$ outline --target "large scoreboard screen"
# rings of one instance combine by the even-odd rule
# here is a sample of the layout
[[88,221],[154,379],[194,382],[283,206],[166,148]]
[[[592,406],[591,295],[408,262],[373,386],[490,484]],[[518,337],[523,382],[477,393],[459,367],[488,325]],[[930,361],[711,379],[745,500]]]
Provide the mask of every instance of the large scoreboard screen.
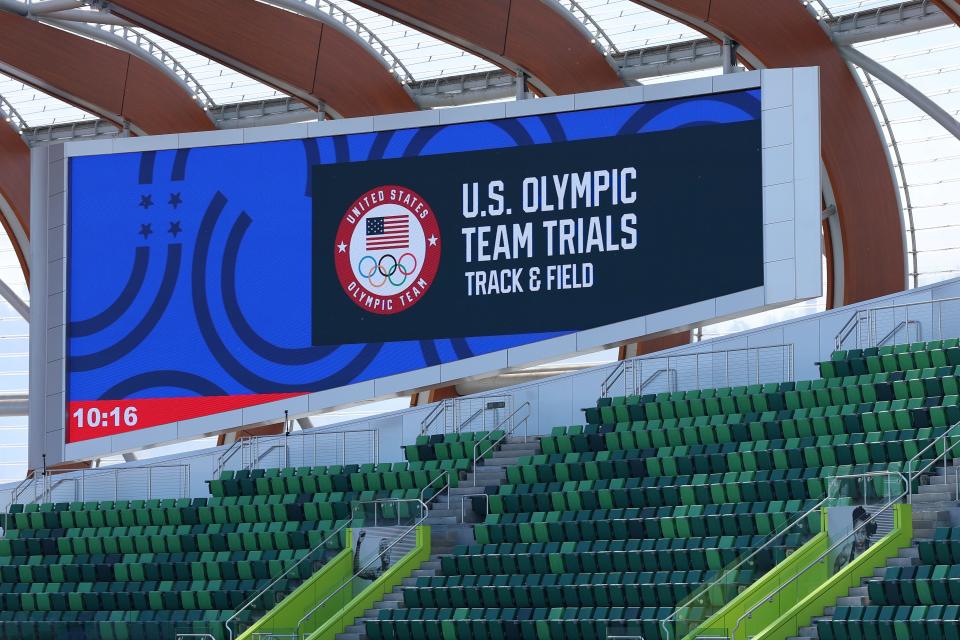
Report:
[[76,156],[67,159],[65,441],[71,443],[143,429],[456,362],[765,287],[763,96],[760,86],[706,94],[482,120],[258,142]]

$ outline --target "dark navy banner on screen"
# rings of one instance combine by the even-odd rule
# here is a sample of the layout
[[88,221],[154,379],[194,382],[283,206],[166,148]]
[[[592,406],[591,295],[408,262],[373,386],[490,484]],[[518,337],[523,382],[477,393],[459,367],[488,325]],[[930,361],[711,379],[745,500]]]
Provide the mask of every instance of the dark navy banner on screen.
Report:
[[[675,130],[482,151],[317,166],[314,170],[314,344],[360,343],[373,336],[387,341],[584,330],[763,285],[760,121],[741,123],[697,126]],[[722,150],[722,154],[691,152],[697,148]]]
[[[752,90],[659,102],[455,125],[263,143],[71,158],[69,170],[67,392],[68,442],[104,436],[396,374],[512,347],[762,285],[762,218],[759,90]],[[571,198],[563,210],[548,210],[558,196]],[[510,237],[480,229],[508,225]],[[719,247],[734,245],[744,250],[720,257]],[[528,180],[524,203],[525,178],[549,180],[541,190]],[[554,233],[553,251],[547,252],[547,233]]]

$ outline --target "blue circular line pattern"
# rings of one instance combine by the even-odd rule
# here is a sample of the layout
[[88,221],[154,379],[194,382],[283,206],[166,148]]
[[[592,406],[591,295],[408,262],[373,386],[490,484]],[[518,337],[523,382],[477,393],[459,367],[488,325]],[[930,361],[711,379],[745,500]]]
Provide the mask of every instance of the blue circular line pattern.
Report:
[[151,307],[134,329],[120,340],[105,349],[86,355],[70,355],[70,370],[75,371],[89,371],[101,368],[120,359],[131,352],[146,339],[160,321],[173,295],[178,279],[182,255],[182,243],[168,245],[166,266],[161,284]]
[[229,395],[223,388],[200,376],[186,371],[164,370],[143,373],[124,380],[105,391],[99,399],[104,400],[128,398],[143,391],[160,388],[170,388],[183,389],[199,396],[220,396]]
[[69,325],[68,330],[71,337],[82,337],[97,333],[107,328],[117,321],[130,307],[142,288],[148,270],[150,249],[145,246],[139,246],[135,248],[134,262],[124,288],[115,300],[101,312],[87,319],[73,322]]
[[211,239],[216,225],[227,203],[227,198],[218,190],[211,200],[203,217],[198,235],[198,242],[194,253],[191,277],[192,295],[195,317],[202,336],[212,355],[230,376],[255,393],[302,392],[341,386],[351,382],[366,369],[383,347],[383,343],[369,343],[362,346],[357,354],[342,368],[330,375],[306,382],[290,384],[266,378],[251,371],[232,354],[223,341],[213,321],[210,311],[207,286],[207,264]]

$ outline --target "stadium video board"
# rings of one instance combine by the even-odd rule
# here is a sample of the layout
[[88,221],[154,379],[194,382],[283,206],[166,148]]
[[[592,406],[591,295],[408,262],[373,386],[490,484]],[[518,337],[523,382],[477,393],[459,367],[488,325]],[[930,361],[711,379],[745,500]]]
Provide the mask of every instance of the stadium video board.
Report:
[[636,89],[611,92],[594,107],[567,108],[477,120],[444,116],[425,126],[359,127],[340,135],[302,135],[258,142],[179,144],[126,152],[118,140],[112,153],[77,154],[67,158],[64,442],[76,443],[229,412],[407,374],[409,388],[422,386],[415,372],[443,371],[460,362],[459,376],[484,373],[484,355],[505,353],[575,335],[577,347],[595,348],[638,337],[636,322],[709,301],[743,301],[712,307],[705,320],[804,298],[796,288],[776,301],[764,292],[771,272],[765,130],[765,96],[759,74],[751,74],[754,86],[653,100],[635,99]]

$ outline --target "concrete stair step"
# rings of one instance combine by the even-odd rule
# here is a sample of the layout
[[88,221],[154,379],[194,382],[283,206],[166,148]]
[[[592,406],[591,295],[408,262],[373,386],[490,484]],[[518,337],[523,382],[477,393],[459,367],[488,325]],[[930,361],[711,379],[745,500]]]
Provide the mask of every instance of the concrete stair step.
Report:
[[532,442],[532,441],[524,443],[521,438],[519,442],[504,442],[497,450],[497,452],[511,451],[509,452],[518,451],[534,451],[540,448],[539,442]]
[[918,494],[937,493],[949,493],[952,495],[956,495],[956,486],[952,478],[937,478],[942,481],[938,483],[932,482],[929,484],[923,485],[918,488]]
[[868,590],[866,586],[858,586],[856,587],[852,587],[847,594],[851,597],[862,597],[864,598],[868,596]]
[[911,500],[913,504],[919,504],[935,502],[954,502],[954,495],[952,491],[946,490],[942,487],[931,487],[928,485],[920,489],[932,489],[925,492],[921,492],[913,495]]
[[[924,496],[915,495],[913,504],[914,513],[926,511],[946,511],[957,508],[957,503],[953,500],[948,498],[940,500],[920,501],[916,500]],[[936,498],[935,494],[926,494],[927,497]]]
[[905,567],[914,566],[919,558],[907,558],[896,557],[889,559],[886,566],[889,567]]
[[449,489],[449,494],[452,496],[475,495],[484,493],[484,486],[474,486],[470,485],[468,486],[461,484],[460,486]]
[[949,521],[949,513],[947,512],[940,513],[935,510],[921,510],[913,509],[913,518],[914,522],[925,522],[923,521],[932,522]]
[[838,598],[837,602],[837,606],[861,606],[865,604],[866,598],[859,596],[846,596]]

